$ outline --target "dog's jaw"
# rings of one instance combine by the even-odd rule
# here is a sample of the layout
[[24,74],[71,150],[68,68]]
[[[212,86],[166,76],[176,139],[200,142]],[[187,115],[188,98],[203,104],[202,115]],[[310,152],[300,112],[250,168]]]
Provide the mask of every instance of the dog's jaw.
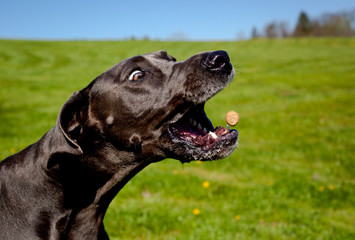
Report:
[[177,159],[183,162],[187,162],[195,160],[199,160],[203,161],[210,160],[216,160],[224,158],[231,154],[238,144],[238,131],[227,129],[220,126],[214,128],[211,122],[208,118],[203,108],[205,104],[201,104],[191,109],[181,117],[181,119],[175,122],[169,124],[166,131],[168,136],[172,142],[172,157]]
[[[172,121],[166,126],[166,134],[171,142],[170,146],[171,153],[171,157],[175,158],[183,162],[187,162],[195,160],[216,160],[224,158],[231,154],[238,144],[238,131],[227,129],[220,126],[215,128],[205,113],[204,108],[206,101],[225,88],[232,80],[235,74],[235,71],[229,60],[227,53],[223,51],[205,53],[203,58],[198,60],[202,63],[200,73],[187,75],[185,83],[187,87],[184,97],[186,102],[192,103],[184,114],[180,114],[174,117]],[[218,62],[214,63],[209,63],[213,60],[218,58]],[[204,79],[205,76],[209,79]]]

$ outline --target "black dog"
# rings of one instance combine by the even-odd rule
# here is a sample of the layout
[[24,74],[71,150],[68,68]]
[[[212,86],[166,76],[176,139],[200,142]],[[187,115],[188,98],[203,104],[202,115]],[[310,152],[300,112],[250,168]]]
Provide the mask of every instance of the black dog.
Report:
[[47,239],[109,239],[102,223],[106,211],[111,201],[119,191],[132,177],[149,164],[168,158],[174,158],[184,162],[195,160],[211,160],[224,158],[236,148],[238,137],[238,132],[220,127],[214,128],[204,112],[204,103],[226,86],[234,77],[234,70],[226,52],[222,51],[199,53],[182,62],[178,62],[164,51],[157,52],[124,60],[102,74],[81,91],[75,92],[62,108],[58,116],[56,126],[47,132],[39,141],[20,152],[4,160],[0,166],[0,239],[12,240]]

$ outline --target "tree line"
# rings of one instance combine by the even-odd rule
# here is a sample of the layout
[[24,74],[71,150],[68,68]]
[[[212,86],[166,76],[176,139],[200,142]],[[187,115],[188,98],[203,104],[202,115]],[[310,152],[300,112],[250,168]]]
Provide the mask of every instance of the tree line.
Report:
[[353,10],[344,12],[336,13],[330,13],[324,14],[317,18],[313,19],[309,18],[306,12],[302,11],[299,16],[296,26],[291,30],[288,23],[285,21],[274,21],[266,24],[262,32],[259,33],[256,27],[252,28],[251,37],[254,38],[264,37],[269,38],[276,38],[299,37],[322,36],[337,36],[350,37],[355,36],[355,9]]

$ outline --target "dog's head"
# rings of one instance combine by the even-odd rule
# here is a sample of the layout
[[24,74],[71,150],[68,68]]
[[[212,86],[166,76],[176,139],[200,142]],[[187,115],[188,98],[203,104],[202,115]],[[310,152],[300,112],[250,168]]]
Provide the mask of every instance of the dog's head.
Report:
[[235,72],[225,51],[205,52],[193,56],[182,62],[178,62],[164,51],[160,51],[127,59],[119,63],[99,76],[84,89],[73,94],[63,107],[58,118],[58,124],[68,142],[78,155],[101,144],[109,145],[119,150],[132,152],[141,159],[147,159],[154,161],[169,157],[178,159],[183,162],[194,160],[211,160],[224,158],[234,150],[237,144],[238,134],[236,130],[229,130],[222,127],[214,128],[204,111],[204,103],[225,87],[233,78]]

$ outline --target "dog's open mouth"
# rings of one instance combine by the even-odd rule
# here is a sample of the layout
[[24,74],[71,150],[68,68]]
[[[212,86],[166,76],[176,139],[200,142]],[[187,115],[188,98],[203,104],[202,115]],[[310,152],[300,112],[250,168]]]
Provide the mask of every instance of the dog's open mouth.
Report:
[[186,151],[189,147],[189,151],[184,152],[189,152],[194,156],[189,156],[188,158],[192,157],[195,160],[210,160],[222,158],[229,154],[236,146],[238,138],[238,133],[235,129],[231,130],[220,126],[214,128],[211,122],[204,111],[204,103],[189,110],[181,119],[174,123],[170,124],[168,130],[172,139],[175,143],[179,143],[180,148],[183,144]]

